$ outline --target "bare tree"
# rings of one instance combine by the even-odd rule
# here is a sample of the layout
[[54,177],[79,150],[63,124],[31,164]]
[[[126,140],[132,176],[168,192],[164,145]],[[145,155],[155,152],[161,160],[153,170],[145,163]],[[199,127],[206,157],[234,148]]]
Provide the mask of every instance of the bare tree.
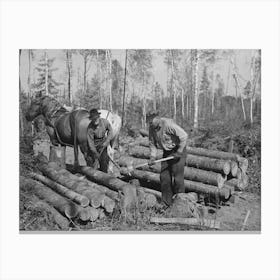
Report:
[[106,50],[106,57],[107,75],[107,84],[109,95],[109,107],[110,111],[113,111],[112,102],[112,63],[111,52],[110,50]]
[[32,64],[33,52],[30,48],[28,51],[28,82],[27,80],[28,84],[28,96],[27,103],[30,104],[32,95],[31,82],[31,76]]
[[250,102],[250,123],[253,124],[253,105],[255,97],[256,89],[257,84],[260,78],[261,69],[260,66],[261,61],[260,63],[261,58],[260,54],[260,50],[254,50],[253,52],[252,50],[251,65],[250,69],[251,79],[251,83]]
[[[83,95],[85,95],[87,90],[87,74],[89,69],[89,65],[88,64],[93,53],[93,50],[85,49],[81,50],[79,50],[79,52],[83,59]],[[98,53],[98,50],[97,51]]]
[[241,100],[241,104],[243,115],[244,121],[246,121],[246,114],[244,104],[243,98],[238,77],[238,73],[235,61],[233,56],[231,56],[231,62],[233,69],[233,77],[235,82],[236,90],[236,95],[239,91],[239,95]]
[[127,63],[128,55],[128,51],[126,48],[125,55],[125,61],[124,76],[123,93],[122,111],[122,123],[123,127],[125,123],[125,107],[126,91],[126,84],[127,68]]
[[67,80],[68,96],[68,100],[70,107],[72,103],[71,84],[72,70],[72,57],[73,51],[68,49],[66,51],[65,49],[66,61],[67,76]]
[[195,55],[194,60],[194,129],[197,129],[198,127],[198,107],[199,89],[199,73],[200,55],[200,50],[195,50],[194,55]]

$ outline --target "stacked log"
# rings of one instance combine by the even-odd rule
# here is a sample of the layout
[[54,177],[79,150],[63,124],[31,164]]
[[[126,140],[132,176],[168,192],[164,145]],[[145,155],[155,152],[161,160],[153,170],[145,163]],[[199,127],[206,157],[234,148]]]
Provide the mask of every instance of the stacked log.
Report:
[[[82,180],[77,176],[66,170],[53,165],[42,164],[39,168],[42,173],[50,178],[50,179],[67,188],[73,192],[79,194],[78,196],[83,197],[88,199],[90,206],[96,209],[102,207],[109,213],[113,212],[115,205],[115,201],[107,195],[105,194],[106,190],[102,191],[102,186],[97,187],[100,189],[95,188],[95,184],[90,183],[86,180]],[[118,194],[117,193],[113,196],[117,199]]]
[[[227,199],[233,192],[244,190],[248,184],[248,176],[245,174],[248,167],[248,160],[236,154],[227,152],[210,150],[202,148],[187,147],[187,151],[186,166],[184,172],[186,192],[194,191],[194,192],[207,194],[211,196],[219,196],[223,199]],[[129,145],[129,156],[124,156],[120,157],[118,162],[120,166],[128,168],[130,170],[137,165],[147,163],[150,156],[149,142],[147,137],[142,137],[136,140],[136,145]],[[135,171],[128,173],[133,177],[140,179],[138,180],[150,181],[154,185],[159,185],[159,175],[161,168],[160,163],[153,166],[144,166]],[[162,158],[163,154],[162,150],[157,149],[156,159]],[[122,171],[123,175],[128,172]]]
[[[226,177],[218,173],[211,171],[204,170],[192,167],[186,166],[184,170],[184,178],[188,180],[200,182],[205,183],[211,185],[217,186],[218,188],[222,188],[226,179]],[[131,166],[135,166],[141,164],[147,163],[149,161],[145,159],[143,159],[135,158],[127,156],[124,156],[120,157],[118,162],[120,166],[129,168]],[[152,166],[150,166],[146,165],[138,169],[140,170],[153,172],[158,173],[160,173],[161,167],[160,163],[158,163]]]
[[[188,180],[184,180],[185,192],[195,192],[201,194],[205,194],[214,198],[219,198],[225,200],[229,198],[230,194],[230,190],[227,188],[222,188],[220,189],[215,186],[213,186],[201,183],[202,182],[197,182]],[[147,181],[145,182],[150,182],[155,188],[160,189],[160,175],[153,172],[137,170],[134,170],[130,171],[130,176],[137,179]],[[123,175],[127,175],[127,171],[128,170],[124,169],[120,171]]]

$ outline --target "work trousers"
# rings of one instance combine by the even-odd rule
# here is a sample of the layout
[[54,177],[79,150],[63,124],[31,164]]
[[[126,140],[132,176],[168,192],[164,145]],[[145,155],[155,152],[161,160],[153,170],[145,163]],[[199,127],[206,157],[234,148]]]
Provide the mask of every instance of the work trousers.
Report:
[[[98,164],[99,162],[99,170],[103,172],[108,173],[109,162],[109,158],[107,150],[107,146],[104,150],[103,148],[102,145],[103,141],[102,143],[98,142],[100,143],[95,143],[97,152],[100,153],[101,153],[100,156],[99,161],[98,159],[94,157],[93,153],[91,153],[91,158],[93,163],[92,164],[93,167],[96,167]],[[101,150],[103,149],[103,151]]]
[[[185,192],[184,183],[184,170],[186,159],[186,148],[185,148],[182,155],[179,159],[175,159],[167,161],[161,163],[161,170],[160,177],[162,197],[162,200],[165,204],[170,205],[172,204],[172,199],[173,195],[179,193],[183,193]],[[171,156],[176,151],[164,151],[163,156],[163,158]]]

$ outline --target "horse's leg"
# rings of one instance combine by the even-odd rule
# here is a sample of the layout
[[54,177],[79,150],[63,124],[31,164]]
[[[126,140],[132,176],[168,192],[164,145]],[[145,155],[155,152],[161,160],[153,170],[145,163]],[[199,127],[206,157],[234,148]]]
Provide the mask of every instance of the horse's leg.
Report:
[[66,146],[61,146],[61,166],[62,168],[66,168]]
[[87,143],[82,143],[84,144],[80,145],[81,153],[82,151],[85,160],[87,164],[87,166],[93,167],[94,166],[94,162],[90,154],[89,150],[87,146]]

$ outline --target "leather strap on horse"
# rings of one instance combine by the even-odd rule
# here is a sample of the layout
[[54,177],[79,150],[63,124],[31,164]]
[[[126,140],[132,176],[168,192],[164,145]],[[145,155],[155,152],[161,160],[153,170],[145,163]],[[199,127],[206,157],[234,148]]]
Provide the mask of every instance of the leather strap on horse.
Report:
[[[73,147],[73,145],[64,143],[61,139],[57,130],[55,124],[54,125],[46,115],[45,117],[49,125],[53,128],[57,139],[60,145],[66,146],[70,146]],[[59,119],[64,115],[62,114],[56,121],[55,123],[57,123]]]

